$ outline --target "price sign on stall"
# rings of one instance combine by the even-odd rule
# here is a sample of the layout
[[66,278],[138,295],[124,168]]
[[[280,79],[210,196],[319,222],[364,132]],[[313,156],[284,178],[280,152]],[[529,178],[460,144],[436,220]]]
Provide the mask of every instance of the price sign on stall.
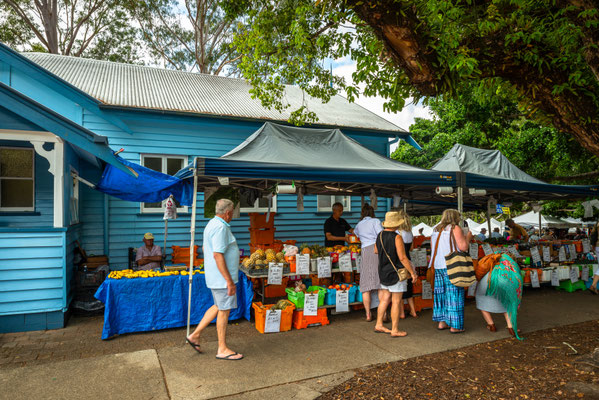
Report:
[[317,257],[318,278],[330,278],[331,276],[331,261],[330,257],[319,257],[318,259]]
[[349,312],[349,302],[348,291],[346,290],[337,290],[336,293],[336,312]]
[[581,280],[585,282],[589,279],[589,267],[587,266],[583,266],[581,274]]
[[538,273],[536,269],[534,269],[530,271],[531,284],[533,288],[538,288],[540,287],[540,283]]
[[310,293],[311,294],[305,294],[304,303],[304,316],[317,316],[318,310],[318,294],[314,294]]
[[538,247],[534,246],[536,247],[531,248],[530,250],[533,263],[534,265],[539,264],[542,262]]
[[283,265],[282,263],[278,263],[270,262],[269,265],[268,274],[268,278],[267,283],[270,285],[282,285]]
[[569,246],[570,256],[572,261],[576,260],[577,256],[576,246],[574,244],[570,244]]
[[296,257],[296,273],[299,275],[306,275],[310,274],[310,255],[308,254],[297,254]]
[[474,259],[478,259],[478,251],[479,247],[477,243],[471,243],[469,247],[470,258],[471,257],[474,261]]
[[339,268],[341,272],[352,272],[352,265],[351,254],[348,253],[344,253],[339,256]]
[[467,295],[471,297],[473,297],[476,295],[476,291],[478,282],[474,282],[471,286],[468,287],[468,290]]
[[265,326],[264,333],[273,333],[280,332],[281,314],[281,310],[267,310],[266,313]]
[[357,273],[361,273],[362,267],[362,256],[361,254],[357,254],[355,260],[356,267],[356,271]]
[[598,264],[594,264],[592,265],[593,273],[593,274],[597,274],[597,271],[599,271],[599,266]]
[[588,253],[591,252],[590,240],[588,239],[583,239],[582,241],[583,251],[584,253]]
[[433,292],[432,288],[430,284],[427,280],[423,280],[422,283],[422,299],[425,300],[429,300],[433,298]]
[[565,247],[563,246],[562,245],[559,249],[559,260],[560,262],[564,262],[567,261]]
[[521,257],[521,256],[517,249],[515,245],[510,245],[508,248],[508,252],[512,254],[515,258]]
[[488,243],[485,243],[482,245],[483,249],[483,250],[486,256],[494,253],[491,247]]
[[579,270],[578,266],[572,266],[569,271],[569,276],[572,283],[574,283],[578,282],[579,278],[579,274],[580,270]]
[[554,269],[551,273],[551,282],[552,286],[559,286],[560,284],[560,283],[558,275],[558,271]]
[[551,262],[551,258],[550,247],[544,246],[543,249],[543,261],[548,263]]

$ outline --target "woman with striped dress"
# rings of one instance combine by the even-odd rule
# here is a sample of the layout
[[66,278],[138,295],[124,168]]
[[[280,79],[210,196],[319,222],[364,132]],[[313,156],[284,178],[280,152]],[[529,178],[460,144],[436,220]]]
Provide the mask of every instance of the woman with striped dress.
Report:
[[438,330],[450,329],[450,333],[460,333],[464,332],[464,289],[453,285],[449,280],[446,267],[445,256],[451,252],[450,239],[452,234],[459,249],[463,251],[468,251],[469,243],[472,239],[472,234],[469,230],[466,236],[459,225],[461,219],[461,215],[459,211],[454,209],[448,209],[443,212],[441,221],[434,229],[431,239],[431,261],[428,268],[435,268],[434,292],[433,321],[438,322]]
[[380,283],[378,271],[378,257],[374,252],[375,242],[378,235],[383,229],[380,220],[376,219],[373,207],[367,203],[362,207],[361,219],[355,227],[354,232],[361,242],[362,268],[360,275],[360,290],[362,294],[367,321],[372,321],[371,304],[371,295],[379,295]]

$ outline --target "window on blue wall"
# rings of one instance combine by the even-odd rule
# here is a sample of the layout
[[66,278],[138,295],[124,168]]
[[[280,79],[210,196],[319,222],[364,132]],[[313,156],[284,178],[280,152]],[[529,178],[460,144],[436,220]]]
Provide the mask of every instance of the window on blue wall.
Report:
[[342,204],[345,212],[351,211],[351,196],[335,195],[317,195],[317,212],[332,212],[332,205],[338,202]]
[[34,158],[35,154],[34,149],[20,148],[0,147],[0,211],[34,211],[35,198],[34,181]]
[[[240,197],[240,212],[246,213],[255,212],[268,212],[268,198],[264,197],[257,198],[252,204],[250,199],[242,194]],[[273,196],[272,200],[271,209],[272,213],[277,211],[277,196]]]
[[[163,173],[170,175],[174,175],[187,164],[187,156],[163,155],[141,154],[141,163],[144,167]],[[153,203],[141,203],[141,213],[160,213],[164,212],[164,207],[165,201]],[[177,201],[177,212],[187,212],[187,207],[179,205]]]

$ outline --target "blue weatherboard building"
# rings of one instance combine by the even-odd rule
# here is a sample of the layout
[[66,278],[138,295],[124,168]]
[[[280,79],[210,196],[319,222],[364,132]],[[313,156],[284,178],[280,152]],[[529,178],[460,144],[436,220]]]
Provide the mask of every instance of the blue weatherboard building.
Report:
[[[127,268],[129,247],[140,247],[144,232],[154,232],[158,246],[163,244],[163,204],[126,202],[101,193],[82,183],[81,179],[97,184],[106,162],[128,171],[116,160],[113,151],[124,150],[118,155],[129,161],[172,175],[197,156],[217,158],[240,144],[266,121],[285,123],[290,113],[266,109],[248,93],[250,87],[244,80],[40,53],[19,54],[0,43],[0,332],[63,328],[73,295],[75,270],[74,251],[78,242],[88,255],[108,255],[111,269]],[[288,87],[284,95],[292,110],[304,104],[319,117],[318,127],[338,127],[347,135],[373,151],[388,156],[390,143],[401,138],[413,143],[408,132],[338,95],[326,104],[308,97],[295,87]],[[334,201],[345,203],[345,218],[354,226],[360,215],[360,198],[345,196],[305,196],[304,201],[305,212],[296,211],[296,195],[279,195],[274,199],[272,211],[276,212],[276,237],[283,240],[294,239],[299,242],[323,242],[323,224]],[[189,246],[190,209],[179,207],[177,220],[168,223],[167,255],[172,245]],[[258,199],[252,204],[243,199],[242,216],[231,223],[241,248],[248,250],[249,237],[247,212],[266,212],[267,199]],[[201,233],[207,221],[203,216],[203,195],[199,194],[197,241],[201,244]],[[378,213],[382,215],[387,210],[388,200],[379,198]]]

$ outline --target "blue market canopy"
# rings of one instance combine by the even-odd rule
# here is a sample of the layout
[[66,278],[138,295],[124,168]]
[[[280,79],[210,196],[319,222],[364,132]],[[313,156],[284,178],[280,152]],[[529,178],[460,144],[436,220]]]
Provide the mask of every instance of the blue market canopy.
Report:
[[[217,177],[229,177],[231,185],[247,186],[267,191],[275,182],[286,184],[293,183],[302,188],[305,194],[341,194],[354,195],[369,194],[371,187],[375,189],[378,196],[389,197],[396,195],[412,198],[416,196],[422,199],[434,199],[434,186],[453,186],[455,182],[455,173],[443,174],[397,162],[366,148],[337,129],[318,129],[284,126],[266,122],[261,128],[240,145],[220,158],[196,158],[194,162],[197,168],[199,187],[218,185]],[[187,179],[193,177],[194,164],[190,164],[175,175],[179,179]]]
[[549,184],[527,174],[514,165],[498,150],[487,150],[456,144],[446,155],[433,166],[431,170],[443,173],[458,173],[457,180],[462,180],[463,187],[468,188],[484,189],[490,194],[496,193],[500,199],[518,201],[562,199],[577,199],[589,197],[597,197],[599,193],[599,186],[571,185],[559,185]]

